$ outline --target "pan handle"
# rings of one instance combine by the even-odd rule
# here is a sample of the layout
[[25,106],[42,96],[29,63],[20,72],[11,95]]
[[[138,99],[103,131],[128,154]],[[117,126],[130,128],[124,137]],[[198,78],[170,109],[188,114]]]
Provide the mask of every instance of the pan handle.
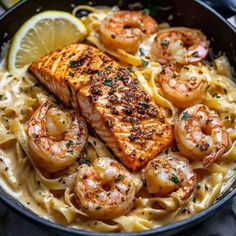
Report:
[[236,15],[236,0],[201,0],[210,6],[222,15],[223,17],[228,18],[233,16]]

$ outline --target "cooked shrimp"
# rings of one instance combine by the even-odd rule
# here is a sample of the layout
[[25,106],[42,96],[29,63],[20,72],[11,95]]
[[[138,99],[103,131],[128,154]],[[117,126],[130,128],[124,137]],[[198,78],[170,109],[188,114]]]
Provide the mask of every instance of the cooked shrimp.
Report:
[[99,37],[103,44],[111,48],[120,48],[130,53],[135,53],[137,50],[140,43],[142,39],[145,34],[151,34],[156,32],[158,28],[158,25],[154,19],[150,16],[146,15],[141,11],[120,11],[112,14],[105,18],[100,27],[100,33]]
[[82,209],[85,212],[91,217],[97,219],[111,219],[120,216],[129,212],[133,205],[135,194],[135,186],[130,173],[119,163],[111,158],[103,157],[95,160],[91,166],[84,164],[79,167],[75,184],[75,188],[76,200],[79,205]]
[[200,61],[205,58],[208,52],[209,48],[209,43],[205,35],[199,30],[188,28],[178,27],[171,28],[159,31],[156,36],[152,45],[151,52],[153,59],[158,62],[164,64],[170,62],[174,63],[185,64],[192,63]]
[[151,160],[143,171],[143,179],[145,180],[148,192],[152,194],[156,194],[158,196],[165,196],[180,189],[183,191],[182,199],[190,197],[195,188],[196,180],[196,175],[191,168],[189,164],[187,159],[183,157],[179,154],[178,155],[174,153],[170,153],[168,154],[163,154],[158,156],[152,160]]
[[173,66],[167,66],[160,75],[159,78],[164,96],[169,100],[176,106],[180,108],[185,108],[196,104],[202,102],[206,94],[206,89],[208,84],[207,80],[205,76],[199,67],[191,65],[185,66],[181,68],[179,72],[175,71],[174,70]]
[[32,116],[28,123],[28,129],[29,147],[31,155],[32,160],[39,166],[51,172],[55,172],[66,168],[69,166],[78,158],[86,143],[87,137],[87,129],[85,123],[81,117],[79,117],[77,112],[71,110],[69,111],[63,111],[58,108],[51,108],[52,105],[50,101],[46,101],[40,106]]
[[186,109],[181,113],[177,122],[175,126],[175,136],[179,150],[187,157],[192,160],[202,160],[204,166],[208,166],[224,153],[228,146],[229,142],[228,134],[220,119],[219,115],[214,111],[209,109],[206,105],[198,104]]

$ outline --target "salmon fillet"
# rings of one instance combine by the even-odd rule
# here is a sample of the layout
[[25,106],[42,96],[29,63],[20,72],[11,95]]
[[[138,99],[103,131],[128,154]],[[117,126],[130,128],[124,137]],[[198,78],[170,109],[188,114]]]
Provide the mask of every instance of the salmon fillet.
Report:
[[132,170],[138,170],[173,142],[173,125],[167,118],[169,113],[168,109],[157,106],[149,95],[144,91],[135,74],[119,64],[105,54],[94,47],[84,44],[72,44],[62,49],[55,51],[45,56],[38,61],[32,63],[29,69],[38,79],[42,83],[66,105],[78,109],[100,137],[104,140],[107,145],[126,167]]

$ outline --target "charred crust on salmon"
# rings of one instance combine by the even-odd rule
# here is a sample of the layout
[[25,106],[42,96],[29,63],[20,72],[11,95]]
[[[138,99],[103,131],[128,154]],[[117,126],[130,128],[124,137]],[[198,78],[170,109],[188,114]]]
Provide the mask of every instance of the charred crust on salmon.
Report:
[[[173,126],[169,118],[169,110],[158,106],[154,101],[144,90],[139,82],[135,73],[122,66],[99,50],[91,46],[83,44],[72,44],[60,50],[56,51],[42,58],[37,62],[32,63],[29,70],[34,73],[39,80],[64,103],[73,107],[80,109],[81,113],[94,129],[98,135],[102,138],[124,165],[133,170],[138,170],[173,142]],[[68,104],[68,97],[59,90],[63,90],[64,83],[69,88],[70,104]],[[74,76],[69,76],[70,71]],[[49,78],[49,82],[44,78]]]

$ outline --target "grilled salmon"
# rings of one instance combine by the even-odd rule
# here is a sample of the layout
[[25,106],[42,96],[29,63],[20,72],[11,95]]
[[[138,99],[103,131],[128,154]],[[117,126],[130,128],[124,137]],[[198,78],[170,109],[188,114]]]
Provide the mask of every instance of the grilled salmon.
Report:
[[84,44],[72,44],[64,48],[53,52],[45,56],[38,61],[34,62],[30,65],[29,69],[38,79],[42,83],[66,105],[78,109],[100,137],[120,160],[125,165],[132,170],[138,170],[173,142],[173,126],[168,118],[169,110],[165,108],[157,106],[153,100],[144,90],[139,82],[135,73],[122,66],[105,54],[92,46]]

